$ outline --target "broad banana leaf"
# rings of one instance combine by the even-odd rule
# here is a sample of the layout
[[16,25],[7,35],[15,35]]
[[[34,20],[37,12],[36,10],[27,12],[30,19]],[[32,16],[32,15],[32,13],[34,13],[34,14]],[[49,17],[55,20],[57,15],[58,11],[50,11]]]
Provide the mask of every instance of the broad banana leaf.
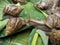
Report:
[[30,18],[42,20],[46,18],[46,16],[41,12],[36,9],[35,9],[33,4],[29,2],[30,3],[28,3],[25,5],[23,5],[24,9],[21,13],[20,16],[27,20]]
[[[29,37],[28,44],[29,45],[37,45],[35,44],[40,45],[48,45],[48,37],[45,33],[45,32],[39,29],[33,29]],[[38,36],[38,34],[39,34],[39,35]],[[38,40],[37,41],[37,39],[38,39]]]
[[[26,29],[25,31],[19,32],[19,33],[12,36],[6,37],[3,39],[0,40],[3,42],[0,42],[0,45],[27,45],[27,40],[28,42],[29,35],[31,31],[32,30]],[[43,14],[44,13],[42,13],[34,8],[33,4],[31,3],[27,3],[29,4],[23,5],[24,9],[21,13],[20,16],[24,18],[26,20],[30,19],[28,18],[41,19],[42,20],[46,18]],[[1,4],[0,2],[0,20],[4,19],[2,18],[3,14],[3,12],[2,14],[3,10],[4,6],[10,3],[11,2],[9,2],[6,0],[0,0]],[[3,29],[1,33],[0,31],[0,34],[1,36],[4,36],[4,33]],[[38,40],[37,45],[40,45],[39,41],[40,42],[41,41],[39,37]],[[1,34],[3,34],[3,35],[2,35]]]

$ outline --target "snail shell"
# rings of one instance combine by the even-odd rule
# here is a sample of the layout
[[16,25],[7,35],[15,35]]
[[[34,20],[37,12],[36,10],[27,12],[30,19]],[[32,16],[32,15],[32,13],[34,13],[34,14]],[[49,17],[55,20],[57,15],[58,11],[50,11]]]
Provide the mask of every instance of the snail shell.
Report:
[[60,28],[60,17],[56,15],[50,15],[44,20],[46,21],[44,21],[47,26],[51,28]]
[[19,17],[17,18],[11,18],[8,22],[6,26],[5,32],[6,36],[7,36],[13,33],[19,29],[24,25],[25,25],[25,20],[23,20]]
[[5,7],[3,10],[3,14],[6,15],[4,14],[14,16],[18,16],[18,14],[24,9],[22,7],[14,4],[10,4],[6,6]]

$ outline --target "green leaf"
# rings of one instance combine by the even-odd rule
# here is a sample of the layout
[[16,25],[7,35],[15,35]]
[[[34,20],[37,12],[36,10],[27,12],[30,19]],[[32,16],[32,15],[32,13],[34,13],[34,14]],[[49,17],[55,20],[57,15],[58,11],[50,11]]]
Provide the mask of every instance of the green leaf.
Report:
[[36,29],[33,29],[30,34],[28,41],[28,45],[31,45],[34,35],[36,31]]
[[6,20],[0,21],[0,31],[5,27],[9,19],[4,19]]
[[37,45],[44,45],[42,40],[40,36],[39,36],[37,41]]
[[[30,30],[25,30],[27,31],[21,32],[18,34],[12,37],[11,43],[12,41],[11,45],[16,45],[20,44],[25,45],[27,45],[27,41],[30,33]],[[15,43],[19,43],[17,44]]]
[[27,3],[29,4],[23,5],[24,9],[21,13],[20,16],[27,20],[30,18],[43,20],[44,19],[46,18],[45,15],[36,9],[34,7],[32,3]]
[[36,7],[35,8],[39,11],[46,17],[48,17],[48,14],[47,14],[43,11],[40,9]]
[[11,41],[11,37],[7,38],[8,39],[4,38],[0,40],[0,45],[10,45]]
[[41,2],[43,0],[28,0],[26,1],[30,2],[34,4],[38,2]]
[[40,30],[37,30],[37,34],[38,32],[40,36],[43,41],[44,45],[48,45],[48,36],[46,36],[44,31]]

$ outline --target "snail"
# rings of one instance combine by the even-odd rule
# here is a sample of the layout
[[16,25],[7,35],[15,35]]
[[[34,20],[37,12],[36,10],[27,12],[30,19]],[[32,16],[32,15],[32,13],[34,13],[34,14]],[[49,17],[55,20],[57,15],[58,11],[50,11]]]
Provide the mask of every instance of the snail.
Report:
[[[42,10],[47,13],[48,15],[51,15],[54,14],[55,12],[58,12],[58,11],[60,12],[60,11],[59,11],[60,10],[60,0],[47,0],[45,1],[46,0],[42,1],[43,2],[37,3],[35,4],[35,8],[37,8]],[[57,8],[57,7],[59,7]],[[59,9],[59,10],[58,10]]]
[[45,9],[52,8],[53,9],[57,7],[58,5],[59,0],[47,0],[45,1],[45,0],[39,3],[35,4],[35,7],[45,10]]
[[9,20],[6,26],[5,33],[6,36],[10,35],[15,32],[19,30],[18,29],[22,28],[22,26],[26,25],[25,19],[24,21],[22,18],[18,17],[15,18],[13,18],[9,19]]
[[22,5],[21,7],[19,3],[17,4],[8,4],[8,5],[4,7],[3,11],[3,15],[9,15],[14,17],[18,16],[21,11],[23,10]]
[[[37,24],[44,25],[45,25],[52,29],[53,28],[58,28],[59,30],[60,26],[60,17],[56,15],[49,15],[46,19],[42,21],[31,19],[28,20],[28,22],[33,25]],[[31,22],[32,23],[30,23],[30,22]],[[32,24],[33,23],[35,24]]]

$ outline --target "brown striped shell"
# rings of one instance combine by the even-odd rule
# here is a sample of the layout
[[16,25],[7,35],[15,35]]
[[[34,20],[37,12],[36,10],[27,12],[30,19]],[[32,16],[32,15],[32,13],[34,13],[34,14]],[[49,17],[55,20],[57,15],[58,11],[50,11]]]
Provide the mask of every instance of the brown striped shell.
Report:
[[7,36],[13,33],[19,29],[24,25],[25,25],[26,21],[25,23],[25,20],[23,20],[19,17],[17,18],[11,18],[8,22],[6,26],[5,33],[6,37]]
[[44,20],[46,21],[44,21],[47,26],[51,28],[60,28],[60,17],[56,15],[50,15]]
[[58,5],[59,4],[59,0],[45,0],[41,1],[41,2],[36,4],[36,7],[44,10],[44,9],[48,9],[48,11],[51,7],[51,9],[55,9]]
[[14,16],[18,16],[18,14],[24,9],[22,7],[14,4],[10,4],[6,6],[5,7],[3,10],[3,14],[6,15],[4,14]]

